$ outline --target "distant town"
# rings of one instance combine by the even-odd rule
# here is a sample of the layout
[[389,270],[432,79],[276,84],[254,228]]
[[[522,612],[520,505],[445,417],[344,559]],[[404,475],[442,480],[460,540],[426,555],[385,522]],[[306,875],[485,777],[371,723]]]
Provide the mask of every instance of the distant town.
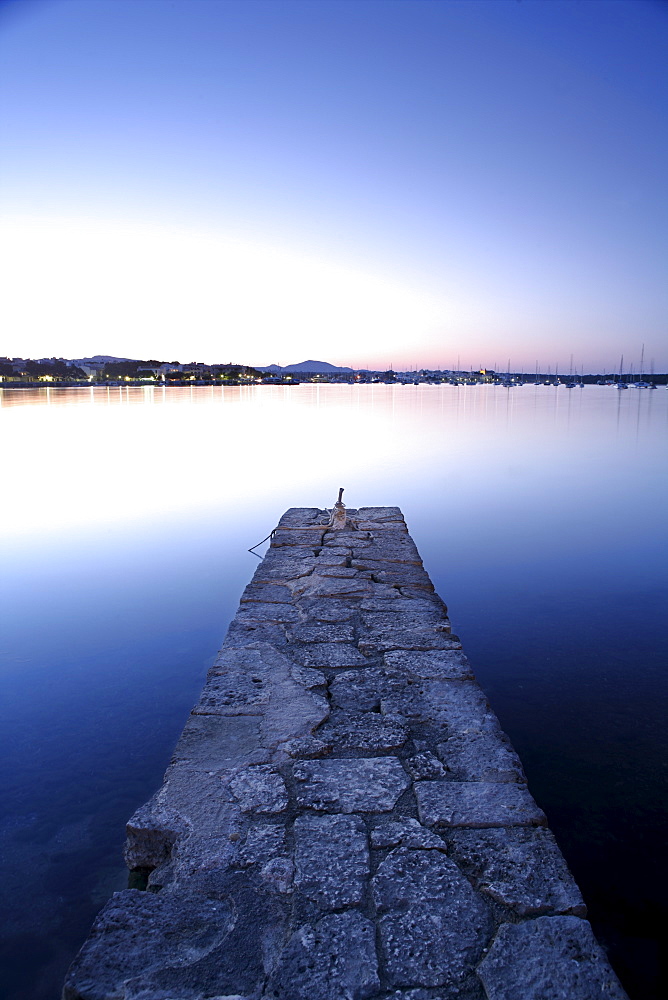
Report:
[[313,360],[286,366],[272,365],[259,367],[237,364],[206,364],[199,362],[182,363],[121,358],[103,355],[77,359],[53,358],[32,359],[0,357],[0,388],[33,388],[37,386],[206,386],[215,385],[232,386],[258,384],[293,385],[304,383],[373,383],[477,385],[490,384],[512,387],[527,384],[564,385],[570,388],[588,384],[615,385],[619,387],[653,388],[668,384],[668,374],[624,372],[622,364],[618,373],[595,374],[553,371],[528,373],[483,369],[466,371],[421,369],[409,371],[353,369]]

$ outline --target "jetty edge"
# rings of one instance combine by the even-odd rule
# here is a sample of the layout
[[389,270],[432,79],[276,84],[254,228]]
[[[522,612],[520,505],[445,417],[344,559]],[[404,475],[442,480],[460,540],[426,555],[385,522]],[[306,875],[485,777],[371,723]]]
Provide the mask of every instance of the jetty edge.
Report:
[[522,765],[478,684],[397,506],[342,510],[341,495],[334,511],[294,507],[284,514],[248,587],[173,755],[161,788],[127,823],[126,862],[135,880],[147,887],[116,892],[102,910],[65,980],[63,1000],[498,1000],[623,1000],[627,997],[587,923],[585,905],[542,813],[528,791]]

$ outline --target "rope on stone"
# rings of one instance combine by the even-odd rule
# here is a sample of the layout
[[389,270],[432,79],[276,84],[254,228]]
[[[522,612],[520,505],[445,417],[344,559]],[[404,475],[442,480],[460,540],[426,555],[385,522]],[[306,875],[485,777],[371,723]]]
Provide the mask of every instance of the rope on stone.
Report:
[[265,542],[272,539],[277,529],[278,528],[274,528],[266,538],[265,538],[252,547],[247,550],[254,555],[262,560],[262,556],[258,555],[254,550]]

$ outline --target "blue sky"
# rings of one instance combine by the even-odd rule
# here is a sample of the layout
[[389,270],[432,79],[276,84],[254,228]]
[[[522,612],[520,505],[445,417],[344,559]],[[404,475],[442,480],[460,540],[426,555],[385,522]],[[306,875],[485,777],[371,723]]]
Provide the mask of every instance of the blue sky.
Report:
[[562,368],[615,369],[621,353],[637,365],[644,342],[646,364],[668,369],[666,234],[668,5],[649,0],[404,2],[217,0],[31,0],[0,5],[1,72],[0,261],[5,278],[0,353],[16,356],[111,354],[165,359],[287,364],[310,357],[372,367],[468,366]]

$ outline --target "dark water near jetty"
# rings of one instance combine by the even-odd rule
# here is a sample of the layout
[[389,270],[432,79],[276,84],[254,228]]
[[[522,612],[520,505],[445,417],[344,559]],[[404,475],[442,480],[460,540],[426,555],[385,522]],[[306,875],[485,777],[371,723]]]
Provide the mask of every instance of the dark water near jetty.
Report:
[[0,992],[3,1000],[56,1000],[65,970],[106,898],[126,883],[122,852],[125,820],[155,789],[257,559],[245,550],[268,533],[287,506],[330,506],[342,484],[348,505],[399,504],[485,691],[524,762],[531,786],[585,895],[594,926],[632,1000],[655,1000],[666,993],[659,966],[659,933],[667,918],[663,850],[666,841],[668,646],[667,478],[668,394],[667,390],[470,387],[314,386],[293,387],[0,391],[0,438],[3,454],[0,587]]

